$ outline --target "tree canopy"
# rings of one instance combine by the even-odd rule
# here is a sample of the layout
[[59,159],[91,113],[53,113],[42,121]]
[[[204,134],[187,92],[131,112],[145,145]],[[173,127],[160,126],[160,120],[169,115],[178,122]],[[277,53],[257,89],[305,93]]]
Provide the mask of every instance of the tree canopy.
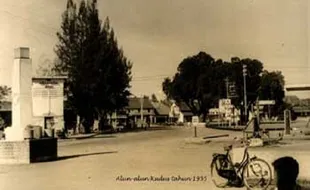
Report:
[[7,86],[3,85],[5,86],[0,86],[0,102],[3,101],[4,98],[10,95],[11,91],[11,88]]
[[[278,72],[271,72],[263,71],[263,63],[258,60],[249,58],[243,59],[236,57],[231,58],[230,62],[226,62],[221,59],[216,59],[204,52],[199,52],[198,54],[185,58],[179,65],[176,73],[173,78],[165,78],[162,84],[163,91],[169,99],[173,99],[178,102],[183,102],[187,104],[194,114],[202,116],[205,118],[210,108],[214,107],[218,107],[218,100],[220,99],[227,98],[227,84],[233,83],[235,88],[235,93],[234,97],[230,97],[233,104],[244,112],[243,108],[244,100],[244,94],[243,65],[246,65],[247,69],[246,74],[246,83],[247,101],[248,105],[255,103],[258,97],[261,99],[275,99],[278,107],[283,104],[282,100],[284,96],[283,90],[284,86],[284,77]],[[249,105],[247,112],[250,108],[250,107]]]
[[59,73],[56,72],[54,67],[57,63],[58,59],[54,59],[54,61],[48,60],[50,59],[45,59],[44,61],[39,64],[37,69],[36,70],[36,74],[37,76],[41,76],[48,77],[55,76]]
[[159,101],[155,94],[152,94],[151,97],[151,101],[156,103],[160,102]]
[[284,77],[280,71],[274,71],[270,72],[266,70],[262,73],[261,82],[259,94],[259,98],[265,100],[275,100],[275,107],[274,105],[272,111],[271,115],[275,115],[279,112],[283,112],[284,108],[283,106],[284,104],[284,96],[285,98],[284,86],[285,84]]
[[72,0],[68,0],[66,9],[62,16],[61,30],[57,34],[59,42],[56,46],[55,51],[59,60],[55,67],[59,74],[63,74],[68,76],[67,84],[69,97],[68,98],[69,103],[80,117],[87,129],[92,125],[94,118],[98,116],[101,120],[105,120],[107,114],[111,114],[113,111],[121,109],[128,104],[128,97],[130,94],[129,90],[131,78],[131,69],[132,65],[125,56],[122,49],[118,46],[114,31],[111,27],[108,17],[103,24],[99,17],[96,0],[88,1],[82,0],[78,8]]

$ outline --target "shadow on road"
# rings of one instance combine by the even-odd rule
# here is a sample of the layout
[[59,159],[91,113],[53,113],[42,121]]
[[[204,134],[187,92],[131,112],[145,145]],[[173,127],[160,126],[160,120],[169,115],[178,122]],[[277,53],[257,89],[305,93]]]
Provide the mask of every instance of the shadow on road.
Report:
[[117,151],[107,151],[105,152],[98,152],[94,153],[80,154],[71,155],[65,156],[61,156],[59,157],[55,160],[53,161],[58,161],[70,159],[75,158],[87,156],[100,155],[106,154],[110,154],[117,153]]

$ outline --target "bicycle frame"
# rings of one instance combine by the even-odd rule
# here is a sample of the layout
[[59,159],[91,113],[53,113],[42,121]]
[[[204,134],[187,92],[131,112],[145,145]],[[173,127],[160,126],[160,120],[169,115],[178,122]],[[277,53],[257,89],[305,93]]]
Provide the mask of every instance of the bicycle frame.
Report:
[[[240,163],[233,163],[232,157],[231,157],[230,153],[232,150],[232,146],[230,146],[229,149],[226,149],[226,154],[219,154],[217,153],[213,154],[213,160],[211,164],[211,170],[213,171],[212,167],[213,168],[215,168],[217,172],[221,172],[223,171],[224,173],[218,173],[218,175],[227,179],[229,181],[223,186],[218,186],[217,184],[217,187],[231,186],[243,187],[244,185],[250,188],[251,189],[248,183],[247,178],[249,177],[249,173],[247,172],[254,172],[255,176],[258,177],[259,181],[258,182],[255,186],[259,184],[264,186],[265,187],[269,187],[267,186],[271,184],[270,183],[271,176],[270,175],[269,179],[265,179],[264,176],[269,174],[262,173],[264,170],[257,171],[253,170],[253,165],[257,165],[256,163],[250,164],[253,160],[255,160],[267,164],[269,172],[266,172],[271,175],[271,169],[267,162],[254,156],[250,156],[248,150],[248,146],[245,146],[244,152],[243,153],[243,157]],[[218,160],[220,161],[220,168],[217,167],[217,164],[213,164]],[[232,172],[225,173],[225,169],[226,171],[230,170]],[[249,167],[247,166],[249,163],[250,165]],[[259,167],[261,165],[259,164],[258,164]],[[211,171],[211,175],[213,175],[212,173]]]
[[230,150],[229,149],[226,153],[226,157],[229,162],[233,167],[235,172],[236,172],[236,175],[242,179],[243,177],[242,178],[242,173],[245,167],[249,162],[249,161],[254,158],[250,158],[248,151],[248,147],[245,147],[245,148],[242,161],[241,160],[240,164],[237,166],[236,167],[232,161],[231,157],[229,153],[232,151]]

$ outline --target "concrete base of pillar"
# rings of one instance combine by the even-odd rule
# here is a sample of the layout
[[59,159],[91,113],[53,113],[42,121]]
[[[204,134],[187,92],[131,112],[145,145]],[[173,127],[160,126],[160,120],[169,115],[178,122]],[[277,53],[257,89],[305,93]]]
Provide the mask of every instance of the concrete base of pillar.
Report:
[[8,141],[6,140],[0,141],[0,164],[28,164],[37,162],[48,161],[56,160],[58,155],[57,156],[58,152],[57,138],[44,138],[40,139],[34,139],[15,141]]
[[4,131],[5,135],[5,139],[8,141],[19,141],[24,140],[24,135],[23,130],[18,129],[13,127],[7,127],[7,129],[6,127]]

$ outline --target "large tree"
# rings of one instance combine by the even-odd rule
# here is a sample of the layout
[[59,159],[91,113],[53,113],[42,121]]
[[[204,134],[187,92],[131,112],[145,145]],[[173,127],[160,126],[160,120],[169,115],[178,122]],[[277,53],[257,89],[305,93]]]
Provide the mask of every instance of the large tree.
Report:
[[11,90],[11,88],[5,85],[4,86],[0,86],[0,102],[4,100],[3,99],[9,96],[10,96]]
[[216,60],[212,57],[204,52],[201,52],[196,55],[186,58],[180,63],[178,67],[178,71],[172,80],[168,78],[162,83],[163,89],[167,96],[174,99],[178,102],[183,102],[188,105],[195,115],[201,115],[205,118],[208,109],[212,107],[217,105],[217,100],[225,93],[223,89],[224,83],[224,76],[225,74],[221,72],[223,67],[225,63],[220,60]]
[[270,115],[275,116],[279,114],[279,113],[283,113],[284,108],[285,110],[284,99],[285,94],[284,90],[285,80],[284,82],[284,77],[280,71],[275,71],[269,72],[265,70],[262,75],[260,89],[259,94],[259,98],[262,100],[275,100],[275,105],[272,107]]
[[68,98],[69,103],[80,117],[87,133],[96,116],[101,119],[105,119],[107,114],[124,107],[127,103],[127,98],[129,94],[129,86],[131,65],[124,55],[122,50],[118,48],[113,29],[111,28],[108,20],[102,25],[98,12],[96,0],[88,1],[81,0],[78,9],[72,0],[68,0],[67,4],[67,8],[63,14],[63,20],[61,26],[61,31],[57,33],[59,41],[55,50],[60,62],[56,64],[56,68],[59,72],[68,76],[67,84],[69,97]]
[[232,98],[232,102],[236,107],[241,109],[242,114],[240,115],[244,115],[244,88],[243,65],[247,66],[246,67],[246,75],[245,79],[246,83],[246,89],[247,103],[248,107],[247,111],[249,111],[250,107],[251,104],[255,104],[256,101],[258,96],[261,80],[261,76],[263,69],[263,64],[259,60],[246,58],[247,59],[241,59],[237,57],[233,57],[232,59],[231,57],[231,62],[227,67],[229,71],[227,74],[229,81],[234,82],[236,87],[236,97]]
[[254,103],[257,97],[260,84],[260,75],[264,66],[259,60],[246,59],[242,59],[235,57],[231,59],[231,62],[226,62],[220,59],[216,60],[210,55],[209,55],[204,52],[201,52],[196,55],[184,59],[178,66],[178,70],[173,79],[167,78],[162,83],[163,90],[168,98],[174,99],[178,102],[182,101],[186,103],[195,114],[205,116],[210,108],[218,106],[218,100],[222,98],[226,98],[227,91],[226,86],[226,80],[235,84],[236,88],[236,97],[232,98],[233,104],[239,108],[243,109],[242,104],[244,98],[243,69],[243,65],[247,66],[246,86],[247,94],[247,103]]
[[49,59],[45,59],[44,61],[39,64],[37,69],[36,70],[36,74],[37,76],[48,77],[54,76],[58,75],[57,71],[55,69],[55,64],[57,63],[58,59],[54,59],[54,61],[52,61]]
[[128,98],[130,94],[129,90],[130,86],[131,76],[131,71],[132,65],[125,56],[122,49],[118,48],[118,44],[113,30],[110,26],[110,24],[108,17],[105,21],[100,37],[101,47],[102,48],[95,62],[96,64],[96,68],[99,72],[96,78],[95,96],[97,113],[101,121],[101,125],[105,123],[107,115],[111,115],[115,111],[121,110],[128,105]]

